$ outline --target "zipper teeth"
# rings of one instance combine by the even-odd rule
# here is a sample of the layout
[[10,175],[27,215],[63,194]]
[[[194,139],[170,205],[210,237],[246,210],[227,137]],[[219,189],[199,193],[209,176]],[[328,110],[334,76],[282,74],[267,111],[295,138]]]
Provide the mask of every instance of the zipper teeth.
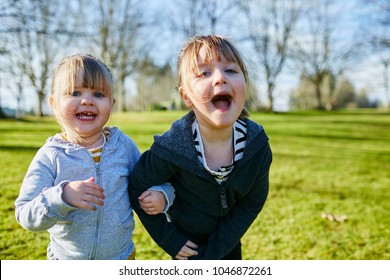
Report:
[[[99,231],[102,214],[102,210],[101,207],[97,206],[96,215],[96,223],[94,240],[92,250],[91,259],[95,259],[97,254],[97,249],[98,245]],[[95,163],[92,157],[91,158],[92,162],[93,160],[93,166],[94,164],[96,174],[95,183],[100,185],[101,174],[100,165],[103,157],[104,147],[103,145],[103,148],[101,152],[100,161],[98,164]]]
[[223,187],[221,185],[221,201],[223,209],[227,209],[228,208],[227,203],[226,197],[226,193]]

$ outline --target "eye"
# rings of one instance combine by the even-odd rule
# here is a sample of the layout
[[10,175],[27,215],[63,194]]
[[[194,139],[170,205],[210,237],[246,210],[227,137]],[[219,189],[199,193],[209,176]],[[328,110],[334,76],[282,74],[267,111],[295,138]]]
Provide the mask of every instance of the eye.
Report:
[[94,92],[94,97],[100,98],[105,96],[104,95],[104,94],[100,92]]
[[211,72],[209,71],[203,71],[199,72],[197,75],[196,73],[196,77],[206,77],[211,75]]
[[79,91],[74,91],[70,93],[70,95],[76,97],[81,95],[81,92]]
[[226,69],[225,72],[228,73],[234,73],[232,74],[237,73],[238,73],[235,69],[229,68],[230,69]]

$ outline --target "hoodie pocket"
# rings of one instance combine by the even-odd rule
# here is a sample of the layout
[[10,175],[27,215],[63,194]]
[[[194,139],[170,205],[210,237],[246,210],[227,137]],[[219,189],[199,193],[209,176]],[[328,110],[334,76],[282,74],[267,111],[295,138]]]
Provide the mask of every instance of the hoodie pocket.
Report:
[[126,211],[116,211],[116,214],[121,225],[126,230],[134,227],[134,220],[133,213],[131,208],[127,208],[129,209]]

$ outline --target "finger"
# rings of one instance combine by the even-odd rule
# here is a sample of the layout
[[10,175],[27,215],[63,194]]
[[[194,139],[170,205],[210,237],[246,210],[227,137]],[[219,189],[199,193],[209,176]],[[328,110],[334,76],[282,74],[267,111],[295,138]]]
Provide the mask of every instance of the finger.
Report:
[[142,201],[143,200],[153,192],[151,191],[144,191],[138,198],[139,201]]
[[186,246],[187,246],[193,249],[197,249],[198,247],[198,245],[189,240],[188,240],[186,244]]
[[184,246],[180,252],[180,255],[187,257],[188,257],[192,256],[197,255],[197,251],[194,250],[189,247],[185,246]]
[[145,205],[143,206],[150,205],[151,204],[149,200],[148,202],[148,200],[144,198],[144,199],[139,201],[140,205]]
[[80,208],[81,208],[92,211],[96,211],[97,207],[96,206],[85,201],[81,201],[78,206]]
[[153,203],[150,202],[140,201],[140,206],[144,208],[154,209],[155,208]]
[[86,194],[98,197],[98,198],[103,199],[105,198],[104,191],[102,188],[96,185],[98,187],[91,186],[85,187],[85,194]]
[[188,260],[188,258],[186,257],[180,256],[179,254],[174,257],[178,260]]
[[84,195],[83,195],[81,199],[86,202],[92,204],[90,203],[95,204],[101,206],[105,205],[104,204],[104,201],[99,197],[94,195],[86,194]]
[[140,205],[143,210],[153,211],[157,210],[153,205],[143,204]]
[[104,189],[102,187],[95,183],[95,181],[94,177],[92,177],[86,180],[82,181],[81,181],[83,186],[85,187],[89,187],[99,190],[100,192],[104,192]]
[[142,210],[146,213],[150,215],[154,215],[159,213],[155,208],[147,207],[141,207]]
[[91,182],[89,183],[86,185],[85,184],[85,188],[89,188],[94,189],[100,192],[101,193],[105,192],[104,191],[104,189],[100,186],[94,183]]

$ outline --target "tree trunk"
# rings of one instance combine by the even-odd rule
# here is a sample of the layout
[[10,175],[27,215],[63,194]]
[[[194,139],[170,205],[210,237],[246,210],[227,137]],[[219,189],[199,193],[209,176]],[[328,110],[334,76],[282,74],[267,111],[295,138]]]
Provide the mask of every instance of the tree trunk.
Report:
[[322,98],[321,85],[320,83],[316,83],[315,86],[315,90],[316,102],[317,104],[315,105],[315,109],[320,110],[322,109],[321,96]]
[[384,79],[385,97],[385,108],[386,110],[390,110],[390,94],[389,81],[389,77],[388,72],[389,62],[385,60],[384,62],[383,60],[384,68]]
[[35,113],[36,116],[41,117],[43,116],[43,109],[42,111],[43,104],[45,97],[45,95],[43,91],[39,91],[38,94],[38,102],[37,109]]

